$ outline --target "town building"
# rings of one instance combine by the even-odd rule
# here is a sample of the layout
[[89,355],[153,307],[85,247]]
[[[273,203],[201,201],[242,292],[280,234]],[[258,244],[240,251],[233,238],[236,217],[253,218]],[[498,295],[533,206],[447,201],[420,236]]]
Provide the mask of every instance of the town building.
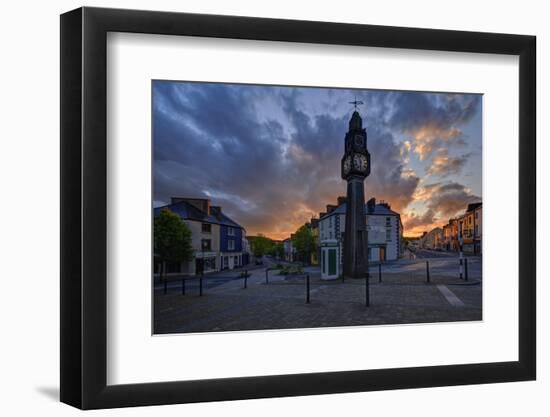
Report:
[[463,214],[455,218],[450,219],[448,223],[442,227],[442,234],[440,248],[444,250],[458,252],[462,251],[467,254],[473,254],[478,255],[482,253],[482,202],[469,204]]
[[[246,265],[249,261],[249,247],[246,237],[245,229],[226,215],[220,206],[212,206],[209,199],[195,198],[186,198],[172,197],[170,205],[154,208],[154,217],[158,216],[161,209],[167,209],[178,215],[190,229],[192,234],[192,246],[194,250],[194,259],[189,262],[166,262],[165,267],[166,275],[194,275],[202,272],[206,273],[218,271],[225,269],[232,269]],[[159,273],[159,264],[155,261],[155,274]]]
[[291,236],[283,241],[284,256],[284,260],[288,262],[294,262],[296,259],[296,249],[293,244],[292,240],[295,234],[291,234]]
[[441,249],[443,238],[443,229],[438,227],[433,229],[429,232],[423,234],[423,235],[420,239],[419,246],[424,249],[430,249],[432,250],[437,249]]
[[[396,260],[402,255],[403,227],[399,213],[393,211],[388,203],[382,202],[377,203],[373,197],[365,204],[366,222],[368,237],[368,262],[380,262]],[[345,224],[346,202],[339,199],[339,204],[335,206],[327,205],[327,210],[319,220],[320,245],[321,249],[321,269],[322,279],[334,279],[340,277],[343,271],[343,247],[345,236]]]

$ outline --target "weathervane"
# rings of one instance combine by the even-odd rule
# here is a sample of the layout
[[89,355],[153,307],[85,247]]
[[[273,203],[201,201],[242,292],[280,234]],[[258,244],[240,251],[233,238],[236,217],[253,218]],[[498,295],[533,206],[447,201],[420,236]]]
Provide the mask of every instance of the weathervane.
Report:
[[350,102],[349,103],[349,104],[353,104],[356,111],[357,111],[357,106],[360,105],[364,104],[364,102],[360,101],[357,100],[355,96],[355,100]]

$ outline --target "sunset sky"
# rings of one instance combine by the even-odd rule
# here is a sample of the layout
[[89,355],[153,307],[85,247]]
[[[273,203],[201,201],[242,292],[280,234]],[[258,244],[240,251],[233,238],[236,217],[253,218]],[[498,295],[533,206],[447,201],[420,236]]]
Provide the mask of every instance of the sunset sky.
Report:
[[446,223],[449,218],[463,211],[468,203],[482,200],[482,95],[473,94],[424,93],[381,90],[364,90],[153,81],[154,207],[168,204],[172,196],[210,198],[213,205],[220,205],[227,215],[246,228],[248,236],[260,233],[276,239],[286,238],[305,222],[335,202],[337,196],[346,194],[346,183],[340,177],[340,162],[344,149],[344,138],[353,109],[349,102],[356,98],[366,103],[358,108],[368,135],[367,145],[371,155],[371,173],[365,182],[365,197],[387,201],[401,215],[405,236],[414,236]]

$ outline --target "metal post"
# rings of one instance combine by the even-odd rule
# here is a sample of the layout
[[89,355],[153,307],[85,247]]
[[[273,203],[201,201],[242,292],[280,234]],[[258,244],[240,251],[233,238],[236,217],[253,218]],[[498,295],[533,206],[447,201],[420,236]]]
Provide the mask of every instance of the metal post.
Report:
[[368,307],[370,306],[370,288],[369,281],[370,275],[367,271],[365,278],[365,306]]
[[379,263],[378,266],[378,278],[380,284],[382,281],[381,267],[381,263]]
[[429,265],[429,261],[426,261],[426,279],[427,283],[430,283],[430,274]]
[[463,255],[461,250],[460,254],[459,263],[459,278],[462,279],[463,279]]
[[199,278],[199,296],[202,296],[203,294],[203,278],[202,274]]
[[310,304],[310,278],[308,273],[306,276],[306,303]]
[[465,274],[464,277],[465,281],[468,281],[468,265],[467,258],[465,258],[464,261]]
[[247,287],[247,272],[245,269],[244,274],[244,289],[248,288]]
[[181,291],[182,295],[185,295],[186,293],[185,283],[185,279],[183,278],[182,277],[181,284]]
[[165,278],[164,283],[164,295],[168,294],[167,293],[167,281]]
[[269,268],[270,267],[266,268],[265,275],[265,282],[266,284],[270,283],[268,281],[268,274]]

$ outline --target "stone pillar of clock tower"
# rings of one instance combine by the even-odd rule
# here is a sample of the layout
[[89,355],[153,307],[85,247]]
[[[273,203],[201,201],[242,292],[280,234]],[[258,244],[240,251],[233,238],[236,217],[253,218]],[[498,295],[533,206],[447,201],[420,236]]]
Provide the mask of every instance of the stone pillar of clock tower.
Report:
[[368,237],[366,225],[365,199],[364,192],[364,180],[370,173],[370,155],[367,149],[367,136],[366,129],[362,128],[362,120],[359,113],[355,110],[349,123],[349,128],[345,138],[345,151],[342,160],[342,178],[347,181],[347,192],[344,242],[343,253],[343,274],[345,278],[364,278],[368,267]]

